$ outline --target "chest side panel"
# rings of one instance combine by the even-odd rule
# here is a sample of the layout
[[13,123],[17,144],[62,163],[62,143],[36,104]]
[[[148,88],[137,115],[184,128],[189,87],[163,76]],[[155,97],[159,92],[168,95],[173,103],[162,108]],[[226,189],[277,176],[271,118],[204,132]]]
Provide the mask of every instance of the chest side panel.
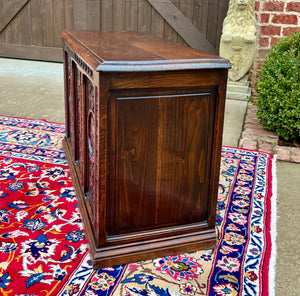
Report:
[[207,220],[207,209],[209,194],[209,188],[215,100],[214,89],[203,92],[184,94],[159,96],[155,95],[132,97],[116,97],[111,105],[112,121],[110,136],[113,151],[111,159],[110,192],[110,206],[108,210],[108,234],[113,235],[133,232],[156,228],[201,222]]

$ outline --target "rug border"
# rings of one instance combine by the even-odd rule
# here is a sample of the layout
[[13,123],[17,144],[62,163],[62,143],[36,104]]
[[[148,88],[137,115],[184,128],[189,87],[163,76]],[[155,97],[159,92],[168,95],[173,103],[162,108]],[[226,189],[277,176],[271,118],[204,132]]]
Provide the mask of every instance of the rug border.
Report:
[[[44,119],[36,119],[3,115],[0,114],[0,121],[4,121],[7,120],[17,125],[13,124],[11,125],[20,129],[31,129],[36,130],[36,128],[20,126],[18,126],[18,123],[23,123],[34,126],[40,126],[42,131],[46,133],[50,133],[54,135],[59,135],[59,134],[63,135],[62,140],[65,135],[65,123],[54,122],[48,121]],[[15,158],[24,159],[47,163],[51,163],[59,165],[67,165],[67,160],[64,158],[57,158],[49,156],[38,156],[40,155],[35,156],[32,154],[28,154],[20,152],[1,150],[0,152],[0,156],[13,157]],[[46,130],[49,126],[54,129],[53,131]],[[63,131],[56,130],[57,129],[63,129]],[[63,149],[60,153],[64,153]],[[46,147],[42,149],[47,150]],[[26,145],[21,145],[25,147]],[[0,140],[0,144],[2,143]]]
[[[257,156],[261,155],[265,157],[268,161],[266,168],[266,180],[269,184],[268,189],[265,196],[265,202],[266,208],[269,213],[265,222],[266,223],[265,228],[265,242],[267,245],[264,257],[264,263],[262,267],[261,273],[261,278],[262,284],[259,290],[260,290],[260,296],[275,295],[275,289],[276,283],[275,279],[276,275],[276,269],[277,247],[276,243],[277,229],[277,175],[276,164],[277,156],[273,154],[262,151],[229,146],[222,145],[222,149],[230,149],[257,153]],[[212,280],[211,279],[212,273],[208,276],[208,281]],[[240,290],[239,295],[244,295]],[[209,291],[207,291],[207,296]]]
[[57,125],[61,125],[65,126],[65,123],[56,122],[52,121],[49,121],[45,119],[36,119],[24,117],[19,117],[15,116],[5,115],[0,114],[0,118],[3,117],[11,118],[12,119],[16,119],[32,121],[40,121],[50,124]]
[[276,271],[277,249],[277,245],[276,241],[277,237],[277,195],[277,168],[276,164],[277,156],[273,155],[270,171],[269,180],[271,179],[272,184],[271,191],[268,197],[271,203],[270,226],[269,224],[270,230],[269,234],[271,241],[271,251],[269,259],[269,277],[268,281],[269,289],[269,295],[275,295],[276,281]]
[[266,295],[264,293],[268,293],[267,295],[275,295],[276,281],[276,272],[277,250],[277,245],[276,241],[277,237],[277,185],[277,168],[276,164],[278,155],[262,151],[251,149],[247,149],[238,147],[234,147],[222,145],[222,147],[229,148],[239,149],[239,150],[256,152],[267,155],[270,160],[270,163],[268,171],[268,181],[271,185],[267,195],[267,203],[270,210],[270,214],[267,225],[267,243],[270,242],[270,250],[266,254],[266,259],[268,263],[264,269],[263,267],[263,273],[262,280],[267,283],[262,290],[262,295]]

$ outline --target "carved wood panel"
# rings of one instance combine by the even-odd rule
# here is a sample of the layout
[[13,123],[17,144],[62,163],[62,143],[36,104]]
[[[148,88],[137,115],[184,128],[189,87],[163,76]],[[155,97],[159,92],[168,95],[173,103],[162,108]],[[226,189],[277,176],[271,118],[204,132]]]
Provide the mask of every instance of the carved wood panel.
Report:
[[70,127],[70,142],[72,146],[71,148],[72,150],[72,156],[74,161],[78,160],[77,149],[79,148],[76,148],[78,142],[77,137],[77,127],[75,123],[77,122],[77,92],[77,78],[76,80],[77,74],[77,69],[76,65],[74,61],[70,60],[71,68],[71,74],[70,79],[71,77],[70,97],[70,106],[69,110],[70,114],[69,113],[70,119],[69,117]]
[[85,90],[86,114],[86,137],[84,143],[85,148],[86,146],[86,165],[85,188],[85,192],[86,198],[92,213],[92,217],[93,223],[95,216],[95,205],[97,204],[96,197],[97,188],[95,185],[97,181],[96,176],[96,148],[96,133],[95,106],[95,92],[93,84],[90,80],[86,79]]

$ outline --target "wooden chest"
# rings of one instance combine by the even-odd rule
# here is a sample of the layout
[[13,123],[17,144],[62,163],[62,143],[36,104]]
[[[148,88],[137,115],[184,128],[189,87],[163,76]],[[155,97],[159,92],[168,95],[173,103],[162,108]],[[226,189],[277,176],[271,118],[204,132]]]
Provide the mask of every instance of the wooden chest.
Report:
[[227,73],[230,64],[227,60],[151,36],[128,32],[110,33],[106,32],[64,31],[62,35],[64,40],[66,135],[64,146],[80,206],[94,267],[98,268],[185,252],[213,246],[216,242],[215,221]]

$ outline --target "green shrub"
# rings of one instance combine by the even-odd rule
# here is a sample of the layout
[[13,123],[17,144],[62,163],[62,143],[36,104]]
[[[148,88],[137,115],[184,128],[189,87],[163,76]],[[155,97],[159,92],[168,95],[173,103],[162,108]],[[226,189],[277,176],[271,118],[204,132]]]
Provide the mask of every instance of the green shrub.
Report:
[[280,136],[289,141],[295,139],[299,139],[300,135],[300,48],[300,32],[295,32],[280,40],[276,45],[271,48],[268,58],[264,62],[256,87],[257,93],[257,99],[252,102],[258,107],[257,115],[261,123],[265,129],[274,131]]

